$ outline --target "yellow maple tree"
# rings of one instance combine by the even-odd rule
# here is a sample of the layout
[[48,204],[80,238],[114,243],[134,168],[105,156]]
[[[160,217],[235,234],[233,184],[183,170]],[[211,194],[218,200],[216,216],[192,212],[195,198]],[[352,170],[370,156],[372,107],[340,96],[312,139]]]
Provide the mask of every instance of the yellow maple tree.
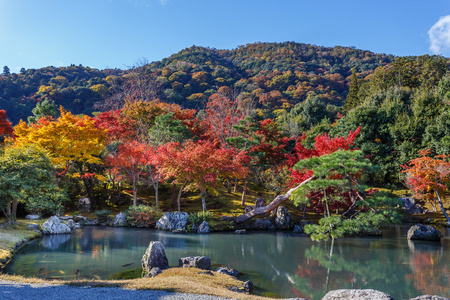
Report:
[[88,116],[76,116],[60,107],[61,116],[57,119],[49,118],[42,118],[35,124],[28,125],[26,122],[22,121],[14,127],[16,138],[14,143],[18,145],[23,144],[33,144],[47,151],[55,168],[66,168],[75,163],[90,164],[102,162],[99,156],[105,146],[106,130],[97,128],[94,124],[94,120]]

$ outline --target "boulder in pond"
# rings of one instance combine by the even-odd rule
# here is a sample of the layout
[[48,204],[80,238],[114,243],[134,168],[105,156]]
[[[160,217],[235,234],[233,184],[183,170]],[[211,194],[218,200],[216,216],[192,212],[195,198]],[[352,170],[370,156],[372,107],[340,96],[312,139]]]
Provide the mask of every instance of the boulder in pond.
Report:
[[184,212],[167,212],[163,214],[163,216],[157,221],[156,226],[156,228],[162,230],[166,230],[171,231],[181,229],[186,230],[186,226],[188,221],[189,216],[190,215]]
[[205,234],[210,233],[210,229],[209,225],[207,221],[203,221],[199,226],[197,230],[197,233],[201,234]]
[[407,238],[411,240],[418,240],[435,241],[439,241],[442,237],[441,232],[437,230],[434,226],[431,225],[417,224],[415,225],[414,225],[409,229],[407,234]]
[[157,267],[161,269],[161,270],[169,268],[168,260],[166,256],[164,246],[161,242],[157,241],[151,241],[143,256],[141,260],[142,267],[146,272],[150,272],[151,269]]
[[44,234],[61,234],[70,233],[71,229],[65,224],[61,222],[59,218],[56,216],[51,216],[47,221],[46,220],[42,226],[42,230]]
[[113,226],[120,227],[128,226],[127,225],[128,223],[125,214],[122,212],[120,212],[120,213],[116,215],[113,222]]
[[279,206],[277,210],[276,216],[274,222],[277,229],[285,230],[289,230],[292,229],[293,225],[292,219],[290,213],[289,213],[287,208],[283,206]]
[[347,299],[358,300],[393,300],[393,298],[389,295],[380,291],[375,290],[371,289],[341,289],[337,290],[334,290],[327,293],[321,300],[343,300]]
[[192,257],[188,257],[180,258],[179,261],[179,267],[188,268],[196,268],[206,270],[211,270],[211,260],[209,257],[203,256],[196,256]]
[[449,298],[439,296],[435,295],[423,295],[413,298],[408,299],[410,300],[449,300]]
[[228,275],[235,277],[236,277],[240,274],[239,273],[237,270],[227,267],[221,267],[215,270],[215,272],[216,272]]

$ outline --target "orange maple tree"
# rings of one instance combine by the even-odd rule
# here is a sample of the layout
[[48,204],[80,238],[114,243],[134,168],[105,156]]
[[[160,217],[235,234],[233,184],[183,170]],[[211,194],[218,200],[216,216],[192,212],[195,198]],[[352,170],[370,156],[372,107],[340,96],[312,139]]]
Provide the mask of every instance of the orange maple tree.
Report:
[[433,204],[436,211],[435,201],[438,200],[441,210],[446,218],[448,223],[450,224],[450,219],[443,204],[441,196],[448,190],[446,183],[450,182],[450,168],[449,155],[438,155],[434,157],[430,157],[431,149],[421,150],[419,152],[420,157],[410,160],[407,165],[401,167],[406,168],[402,172],[407,174],[406,183],[409,188],[413,191],[413,196],[418,199],[422,199]]
[[177,183],[185,184],[186,188],[192,190],[200,190],[202,201],[202,209],[206,212],[206,197],[207,189],[211,189],[214,191],[214,183],[219,176],[226,177],[246,178],[249,169],[242,163],[246,156],[244,151],[239,151],[234,148],[229,148],[219,147],[209,141],[204,141],[194,142],[190,140],[181,145],[178,143],[168,143],[158,148],[159,158],[159,169],[165,178],[174,178]]

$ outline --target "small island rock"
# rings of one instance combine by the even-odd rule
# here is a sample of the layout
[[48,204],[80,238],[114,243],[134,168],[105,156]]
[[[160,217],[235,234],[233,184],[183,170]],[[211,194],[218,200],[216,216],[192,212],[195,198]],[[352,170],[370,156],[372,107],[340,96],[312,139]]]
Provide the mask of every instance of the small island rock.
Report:
[[188,257],[180,258],[179,261],[179,267],[188,268],[196,268],[206,270],[211,270],[211,260],[209,257],[203,256],[196,256],[192,257]]
[[125,214],[122,212],[120,212],[120,213],[116,215],[113,224],[113,226],[120,227],[126,226],[127,224],[127,220]]
[[166,256],[164,246],[161,242],[157,241],[151,241],[143,256],[141,260],[142,267],[146,272],[150,272],[150,270],[156,267],[160,268],[161,270],[169,268],[168,260]]
[[189,216],[190,215],[184,212],[167,212],[157,221],[156,226],[156,228],[162,230],[167,230],[171,231],[181,229],[186,230],[186,226],[188,221]]
[[197,233],[202,234],[210,233],[210,229],[209,225],[207,221],[203,221],[199,226],[197,230]]
[[291,216],[287,208],[283,206],[279,206],[277,210],[276,216],[275,219],[275,225],[277,229],[288,230],[292,229],[293,225]]
[[235,277],[236,277],[240,274],[239,273],[237,270],[227,267],[221,267],[215,270],[215,272],[216,272],[229,275]]
[[62,223],[58,217],[56,216],[51,216],[47,221],[46,220],[42,226],[43,232],[45,234],[61,234],[70,233],[71,229],[66,224]]
[[417,224],[415,225],[414,225],[409,229],[407,234],[407,238],[411,240],[420,240],[435,241],[439,241],[443,237],[442,236],[441,232],[437,230],[434,226],[431,225]]
[[334,290],[327,293],[321,300],[343,300],[347,299],[358,300],[393,300],[393,298],[389,295],[380,291],[375,290],[371,289],[341,289],[337,290]]

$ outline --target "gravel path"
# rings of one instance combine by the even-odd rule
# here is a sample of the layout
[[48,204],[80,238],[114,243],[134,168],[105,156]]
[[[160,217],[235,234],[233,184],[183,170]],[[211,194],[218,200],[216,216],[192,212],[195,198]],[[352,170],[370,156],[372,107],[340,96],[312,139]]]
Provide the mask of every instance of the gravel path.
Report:
[[196,299],[203,300],[215,300],[228,299],[214,296],[178,293],[172,293],[163,291],[147,290],[129,290],[121,288],[108,288],[76,287],[64,285],[35,284],[19,283],[8,281],[0,280],[0,299],[5,300],[31,299],[46,300],[55,300],[59,299],[68,300],[82,299],[109,300],[141,299],[184,300]]

